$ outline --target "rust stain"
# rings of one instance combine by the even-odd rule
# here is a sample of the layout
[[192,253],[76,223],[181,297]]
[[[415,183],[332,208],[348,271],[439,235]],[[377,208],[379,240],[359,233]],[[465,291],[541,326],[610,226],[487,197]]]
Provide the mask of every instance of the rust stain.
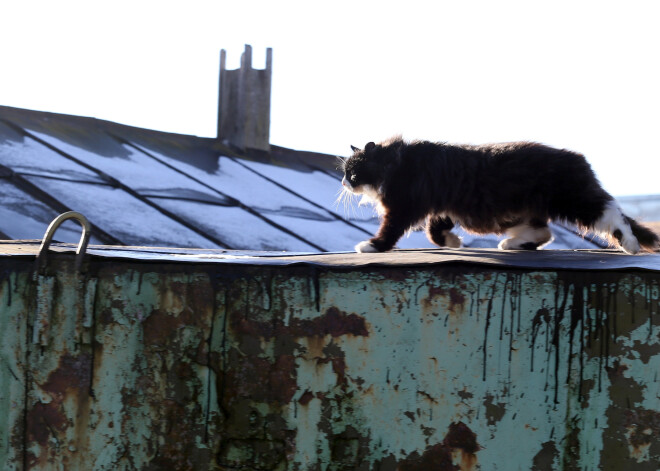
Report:
[[171,338],[176,336],[179,329],[185,326],[192,314],[189,310],[184,315],[175,316],[162,309],[158,309],[151,312],[149,316],[142,323],[144,341],[145,345],[165,345]]
[[288,326],[283,323],[282,319],[270,319],[266,322],[259,321],[247,318],[239,312],[232,312],[231,317],[232,328],[236,333],[257,336],[267,340],[276,337],[287,336],[295,338],[308,337],[323,337],[328,335],[335,337],[346,335],[361,336],[368,337],[369,333],[365,318],[353,313],[349,314],[334,307],[329,307],[324,314],[313,319],[292,319]]
[[456,449],[460,449],[469,454],[474,454],[481,449],[476,440],[476,435],[467,425],[462,422],[456,422],[450,424],[448,432],[444,439],[443,443],[452,448]]
[[449,299],[450,303],[449,308],[450,311],[454,312],[456,306],[460,306],[460,309],[463,311],[466,299],[464,294],[456,288],[452,287],[449,291]]
[[390,281],[407,283],[413,277],[412,273],[414,273],[409,270],[401,269],[382,269],[378,271],[384,278]]
[[438,404],[438,400],[425,391],[418,390],[417,393],[419,395],[425,399],[426,400],[433,404]]
[[286,354],[280,355],[273,360],[256,356],[244,356],[235,349],[231,349],[227,354],[228,363],[223,370],[218,370],[218,388],[223,391],[225,401],[230,403],[241,398],[249,398],[254,401],[267,403],[275,401],[280,404],[286,404],[291,401],[297,390],[295,356]]
[[362,437],[354,427],[348,425],[339,433],[329,435],[330,452],[330,456],[332,463],[339,465],[339,469],[355,469],[359,463],[362,457],[368,449],[368,439]]
[[187,326],[198,326],[208,321],[211,306],[213,306],[213,294],[206,279],[185,283],[178,281],[163,282],[162,286],[158,286],[156,291],[159,298],[158,307],[150,312],[144,319],[138,318],[137,320],[142,322],[142,326],[145,345],[158,346],[168,344],[179,344],[176,340],[181,329]]
[[234,469],[244,469],[244,463],[248,461],[251,465],[249,469],[264,470],[270,470],[281,469],[280,466],[285,464],[286,452],[286,443],[281,440],[274,440],[255,438],[245,438],[243,439],[235,438],[224,441],[219,456],[219,465]]
[[311,391],[307,390],[301,395],[301,396],[298,401],[299,405],[305,406],[315,397],[313,393]]
[[347,367],[346,366],[345,359],[341,357],[330,357],[326,358],[318,358],[317,361],[320,364],[324,364],[331,363],[333,372],[337,375],[337,384],[343,386],[347,386],[346,371]]
[[324,356],[325,340],[323,337],[316,336],[305,339],[306,343],[306,354],[305,358],[310,359],[320,358]]
[[656,448],[660,448],[657,439],[660,434],[660,412],[651,410],[641,409],[634,409],[632,410],[625,410],[623,414],[624,418],[623,426],[628,430],[628,441],[631,448],[631,453],[632,457],[638,459],[642,457],[647,449],[655,444]]
[[637,378],[629,377],[623,374],[629,367],[616,359],[610,368],[605,368],[609,377],[610,383],[608,394],[611,402],[606,411],[606,422],[608,429],[608,434],[603,436],[603,447],[600,458],[600,463],[608,463],[615,469],[633,469],[641,462],[657,462],[657,458],[660,454],[660,442],[656,439],[660,430],[660,413],[643,409],[633,405],[642,403],[644,396],[643,392],[647,386],[637,382]]
[[210,459],[210,450],[190,445],[203,436],[202,427],[190,419],[191,411],[185,402],[178,400],[167,399],[162,402],[163,409],[162,422],[165,426],[154,457],[150,462],[150,467],[154,469],[164,469],[191,470],[201,469]]
[[[416,452],[410,455],[398,464],[397,471],[427,471],[431,470],[444,471],[455,471],[475,469],[477,463],[476,454],[481,448],[476,441],[476,434],[466,425],[462,422],[455,422],[450,424],[449,429],[443,441],[426,449],[421,456]],[[454,451],[461,451],[461,465],[454,464]]]
[[48,403],[37,402],[27,413],[27,432],[29,441],[35,441],[42,446],[46,446],[48,440],[55,431],[62,432],[68,427],[68,420],[64,412],[59,409],[60,403],[55,401]]
[[320,364],[331,363],[333,371],[337,377],[337,384],[345,388],[347,385],[346,370],[347,368],[345,358],[345,354],[338,345],[331,341],[328,345],[324,347],[323,352],[326,358],[318,358],[317,360]]
[[53,396],[62,397],[67,391],[74,390],[87,393],[91,383],[91,355],[86,353],[82,353],[76,356],[70,354],[66,354],[61,357],[58,368],[50,373],[46,382],[42,385],[42,389]]
[[465,288],[453,286],[448,289],[443,285],[439,286],[429,286],[428,291],[428,296],[421,300],[422,303],[426,309],[430,309],[432,306],[432,299],[439,298],[447,299],[449,304],[448,304],[447,308],[451,313],[455,313],[460,310],[462,312],[465,308],[466,298],[465,294],[460,290]]
[[304,336],[324,336],[329,335],[333,337],[337,337],[345,335],[365,336],[369,335],[365,319],[357,314],[349,314],[334,307],[326,309],[325,315],[316,318],[312,320],[296,320],[291,327],[292,333],[295,337]]
[[429,288],[428,299],[430,300],[437,297],[445,297],[446,295],[446,289],[442,286],[430,286]]
[[[52,371],[45,382],[39,388],[51,398],[49,402],[36,401],[25,413],[27,442],[36,442],[46,450],[52,439],[58,444],[63,440],[68,428],[74,427],[74,440],[70,444],[80,447],[87,435],[87,420],[90,397],[91,373],[91,356],[85,352],[75,356],[66,352],[59,360],[57,368]],[[31,452],[27,452],[27,458],[28,468],[45,466],[45,460],[49,460],[49,452],[43,452],[38,456]],[[75,421],[71,416],[71,411],[67,411],[64,406],[65,399],[71,396],[75,397]]]
[[[427,311],[432,311],[429,313],[435,317],[439,317],[439,314],[435,308],[434,310],[433,301],[436,298],[446,298],[447,292],[444,286],[435,286],[431,285],[433,286],[428,286],[428,295],[421,298],[419,302],[423,308]],[[419,289],[426,285],[421,285]]]

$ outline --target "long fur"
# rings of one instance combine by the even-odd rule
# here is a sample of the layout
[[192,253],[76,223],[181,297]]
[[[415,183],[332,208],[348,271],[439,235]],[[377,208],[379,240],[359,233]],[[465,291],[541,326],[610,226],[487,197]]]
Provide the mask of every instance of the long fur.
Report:
[[512,237],[499,247],[533,249],[549,242],[551,236],[546,224],[552,220],[570,222],[586,230],[594,230],[603,234],[628,253],[636,253],[641,248],[651,251],[658,247],[658,236],[622,213],[612,196],[602,188],[589,164],[581,154],[532,142],[520,142],[484,145],[455,145],[425,141],[406,142],[399,136],[379,144],[369,142],[363,150],[357,149],[344,163],[344,188],[350,192],[365,195],[375,200],[382,210],[381,226],[375,237],[358,245],[357,251],[384,251],[392,249],[404,231],[423,223],[430,240],[438,245],[446,245],[447,232],[457,223],[472,233],[506,233]]

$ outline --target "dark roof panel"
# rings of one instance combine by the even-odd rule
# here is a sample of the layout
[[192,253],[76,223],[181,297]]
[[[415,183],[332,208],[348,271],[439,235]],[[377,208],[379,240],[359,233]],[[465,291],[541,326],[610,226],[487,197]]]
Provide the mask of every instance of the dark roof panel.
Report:
[[92,224],[111,234],[126,244],[133,245],[181,246],[191,247],[218,248],[219,246],[207,238],[189,229],[162,212],[123,190],[105,185],[81,183],[31,176],[26,178],[53,196],[72,210],[80,212],[86,216]]
[[[0,230],[1,238],[7,237],[13,239],[34,239],[43,237],[46,229],[50,223],[59,213],[51,207],[35,198],[18,187],[11,181],[5,178],[0,178],[0,193],[2,200],[0,207]],[[66,221],[57,233],[56,240],[63,242],[76,243],[80,238],[80,229],[78,224],[72,221]],[[89,243],[96,244],[103,244],[102,240],[92,235]]]
[[48,176],[72,180],[92,182],[105,182],[98,174],[82,166],[47,147],[41,143],[19,132],[0,121],[0,164],[10,168],[16,173]]
[[[313,251],[317,250],[314,246],[302,239],[280,230],[273,226],[271,222],[238,207],[227,207],[185,200],[149,198],[155,203],[181,218],[222,242],[219,247],[238,249],[245,248],[248,243],[250,247],[257,247],[261,250],[281,250],[283,246],[292,251]],[[152,245],[190,247],[197,247],[193,245],[175,245],[169,243],[165,244],[138,244],[142,245]]]

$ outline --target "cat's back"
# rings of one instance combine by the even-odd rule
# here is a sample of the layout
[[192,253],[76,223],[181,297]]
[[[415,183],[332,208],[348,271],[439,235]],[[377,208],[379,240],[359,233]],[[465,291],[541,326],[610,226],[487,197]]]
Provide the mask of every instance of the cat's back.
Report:
[[509,142],[482,144],[453,144],[442,142],[416,141],[406,145],[406,162],[442,163],[443,165],[475,167],[477,168],[509,161],[522,161],[552,154],[558,150],[539,143],[528,141]]
[[479,166],[483,171],[496,173],[507,172],[519,173],[525,171],[538,176],[559,175],[565,175],[571,172],[591,172],[591,167],[583,155],[566,149],[562,149],[531,141],[518,141],[489,144],[457,146],[457,156],[464,159],[467,154],[480,162]]
[[432,179],[443,185],[461,185],[465,187],[471,185],[478,185],[490,182],[504,189],[511,184],[519,184],[520,180],[526,180],[529,185],[536,185],[540,182],[547,183],[563,179],[576,179],[593,178],[593,171],[583,155],[569,150],[556,148],[533,141],[519,141],[483,144],[451,144],[442,142],[414,141],[405,146],[403,163],[404,173],[413,175],[418,179]]
[[475,155],[495,161],[499,160],[518,159],[542,159],[546,160],[555,158],[559,160],[566,159],[585,159],[581,154],[565,149],[556,148],[548,145],[532,141],[515,141],[508,142],[473,145],[461,145],[453,146],[468,154]]

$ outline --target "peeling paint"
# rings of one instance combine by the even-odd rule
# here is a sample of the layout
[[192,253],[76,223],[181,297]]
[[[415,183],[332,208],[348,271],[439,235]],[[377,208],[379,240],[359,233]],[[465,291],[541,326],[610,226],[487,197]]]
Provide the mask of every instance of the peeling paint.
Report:
[[541,444],[541,449],[534,457],[532,463],[531,471],[543,471],[557,469],[557,465],[556,461],[559,454],[556,445],[554,441],[548,441]]
[[496,426],[498,422],[502,419],[506,411],[506,402],[494,402],[495,398],[490,394],[486,394],[484,401],[484,405],[487,421],[487,425],[492,426]]

